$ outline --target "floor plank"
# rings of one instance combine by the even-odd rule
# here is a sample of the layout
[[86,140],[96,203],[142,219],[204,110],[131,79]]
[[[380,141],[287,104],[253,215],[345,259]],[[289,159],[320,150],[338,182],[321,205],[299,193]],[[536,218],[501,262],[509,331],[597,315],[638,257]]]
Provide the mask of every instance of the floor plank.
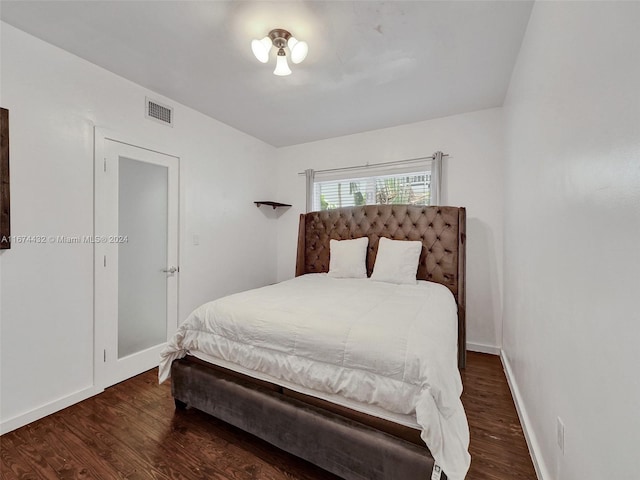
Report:
[[[157,385],[156,370],[135,377],[108,389],[99,395],[0,437],[0,477],[4,480],[104,479],[152,480],[338,480],[334,476],[233,427],[193,409],[175,413],[169,384]],[[471,480],[532,480],[536,478],[523,434],[499,357],[469,352],[468,365],[462,375],[465,390],[462,398],[470,425],[472,465],[467,478]]]

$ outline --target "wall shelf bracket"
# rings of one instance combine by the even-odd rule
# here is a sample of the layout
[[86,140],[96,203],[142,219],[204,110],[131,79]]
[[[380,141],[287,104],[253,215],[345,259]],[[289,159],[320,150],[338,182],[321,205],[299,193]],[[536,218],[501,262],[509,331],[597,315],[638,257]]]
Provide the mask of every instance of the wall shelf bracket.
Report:
[[266,205],[271,206],[274,210],[279,207],[290,207],[293,205],[276,202],[270,201],[255,201],[256,206],[259,207],[262,205]]

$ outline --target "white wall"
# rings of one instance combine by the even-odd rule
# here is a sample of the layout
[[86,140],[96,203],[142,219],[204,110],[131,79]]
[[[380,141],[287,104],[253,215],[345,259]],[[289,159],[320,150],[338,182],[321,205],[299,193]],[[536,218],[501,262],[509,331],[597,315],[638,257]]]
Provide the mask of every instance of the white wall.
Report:
[[468,341],[473,349],[488,347],[492,351],[501,346],[502,264],[502,200],[503,130],[501,109],[491,109],[288,147],[278,148],[278,200],[294,205],[282,214],[278,222],[278,281],[294,276],[299,214],[305,211],[305,179],[297,174],[308,168],[321,169],[407,159],[430,155],[439,149],[451,156],[444,160],[443,204],[467,207],[467,309]]
[[[587,480],[605,478],[638,479],[640,460],[637,449],[640,444],[640,384],[638,348],[640,317],[637,310],[640,293],[640,89],[640,2],[536,2],[505,103],[506,147],[505,190],[505,267],[504,350],[542,475],[545,480]],[[565,454],[561,455],[556,446],[556,416],[565,422]]]
[[[100,126],[138,140],[139,145],[181,157],[181,226],[180,321],[198,304],[229,293],[275,281],[275,257],[276,221],[270,212],[255,207],[251,202],[275,196],[275,148],[190,109],[160,97],[139,86],[3,23],[1,30],[1,105],[10,110],[12,234],[17,235],[90,235],[93,231],[93,126]],[[0,417],[4,431],[90,394],[93,381],[93,258],[91,245],[15,243],[0,255],[1,289]],[[145,94],[175,106],[175,128],[169,128],[144,118]],[[200,246],[193,246],[193,235],[199,235]]]

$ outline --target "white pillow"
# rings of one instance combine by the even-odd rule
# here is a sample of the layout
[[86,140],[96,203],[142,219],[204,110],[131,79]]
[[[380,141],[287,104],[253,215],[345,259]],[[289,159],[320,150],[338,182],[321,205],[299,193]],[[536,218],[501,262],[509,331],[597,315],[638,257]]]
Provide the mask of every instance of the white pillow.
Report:
[[378,249],[373,272],[370,279],[377,281],[399,284],[417,284],[416,277],[418,267],[419,259],[422,247],[422,242],[416,241],[392,240],[384,237],[379,240]]
[[368,245],[368,237],[362,237],[357,239],[340,241],[332,239],[330,241],[330,263],[328,276],[339,278],[367,278],[366,263],[366,257]]

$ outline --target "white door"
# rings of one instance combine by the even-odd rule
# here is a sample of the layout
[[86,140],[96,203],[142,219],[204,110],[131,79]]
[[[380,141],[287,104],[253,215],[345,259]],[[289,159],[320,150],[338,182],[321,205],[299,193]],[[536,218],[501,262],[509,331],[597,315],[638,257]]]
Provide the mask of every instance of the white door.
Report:
[[95,201],[95,283],[96,385],[105,388],[157,366],[160,352],[177,327],[178,263],[178,199],[179,173],[178,158],[120,142],[96,135]]

